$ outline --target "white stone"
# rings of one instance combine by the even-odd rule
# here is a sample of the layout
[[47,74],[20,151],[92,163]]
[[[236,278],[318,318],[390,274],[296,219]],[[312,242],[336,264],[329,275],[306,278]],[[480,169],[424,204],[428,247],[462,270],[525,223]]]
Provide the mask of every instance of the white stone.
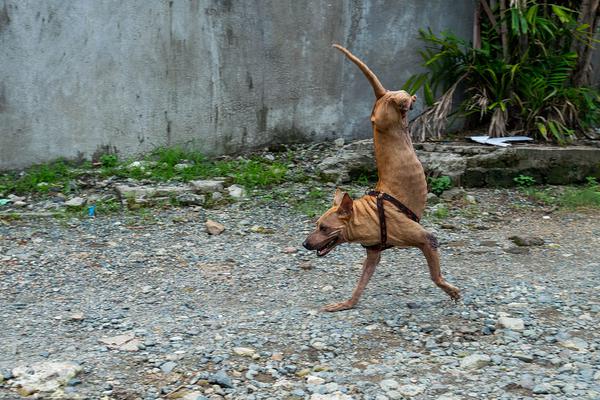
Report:
[[483,354],[479,354],[475,353],[466,357],[461,360],[461,367],[464,369],[479,369],[488,365],[491,363],[491,358],[487,355]]
[[351,396],[340,392],[334,392],[336,393],[326,394],[319,394],[315,393],[311,395],[310,400],[353,400],[355,399]]
[[82,367],[72,362],[41,362],[30,366],[18,367],[12,370],[12,373],[15,378],[13,384],[17,389],[18,393],[23,396],[27,396],[36,393],[54,392],[82,371]]
[[383,390],[387,392],[393,390],[397,389],[399,388],[399,384],[396,380],[390,379],[383,379],[379,384],[382,389]]
[[244,188],[238,185],[232,185],[227,188],[227,190],[230,196],[234,198],[240,198],[244,197],[246,193]]
[[524,330],[524,322],[521,318],[500,317],[497,322],[497,326],[500,328],[513,330],[516,331],[520,331]]
[[86,200],[80,197],[75,197],[65,202],[64,204],[69,207],[79,207],[83,206],[86,202]]
[[407,384],[399,387],[398,390],[403,396],[410,397],[416,396],[421,393],[425,390],[423,386],[411,384]]
[[345,139],[343,138],[338,138],[334,140],[334,145],[335,143],[336,147],[343,147],[345,143]]
[[223,190],[223,181],[217,180],[195,180],[190,182],[190,184],[193,188],[196,193],[206,194],[209,193],[219,192]]
[[255,354],[255,350],[253,348],[241,347],[234,347],[233,350],[233,352],[237,355],[249,357],[251,357]]
[[306,383],[312,385],[320,385],[325,383],[325,379],[322,378],[317,376],[312,375],[308,375],[306,379]]

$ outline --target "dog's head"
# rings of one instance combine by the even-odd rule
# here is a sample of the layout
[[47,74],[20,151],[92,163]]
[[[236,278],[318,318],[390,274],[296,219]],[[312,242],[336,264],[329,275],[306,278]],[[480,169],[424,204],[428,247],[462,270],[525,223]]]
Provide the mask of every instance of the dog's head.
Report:
[[411,95],[407,92],[403,90],[398,91],[389,91],[376,100],[371,117],[371,121],[380,129],[384,129],[388,127],[394,126],[406,120],[408,111],[412,109],[414,103],[417,99],[416,95]]
[[347,241],[347,227],[353,212],[353,200],[348,194],[343,192],[338,189],[334,197],[333,206],[328,210],[318,219],[315,230],[309,234],[303,244],[304,247],[309,250],[316,250],[319,257],[325,256],[338,245]]

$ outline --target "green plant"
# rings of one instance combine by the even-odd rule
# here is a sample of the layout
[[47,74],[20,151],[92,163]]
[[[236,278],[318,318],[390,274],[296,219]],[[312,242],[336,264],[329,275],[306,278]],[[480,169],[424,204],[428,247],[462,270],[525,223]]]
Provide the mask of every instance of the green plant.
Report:
[[449,211],[447,207],[443,204],[439,204],[434,207],[431,215],[435,218],[438,219],[446,219],[449,215]]
[[526,175],[520,175],[512,179],[518,186],[523,187],[528,187],[533,186],[536,182],[534,178],[530,176]]
[[103,168],[104,167],[109,168],[116,167],[118,164],[118,158],[116,154],[105,154],[100,157],[100,162]]
[[452,114],[452,97],[459,84],[465,87],[465,95],[455,114],[465,117],[469,127],[487,126],[489,136],[504,136],[509,132],[531,132],[538,137],[560,143],[570,140],[577,131],[585,132],[600,123],[600,94],[596,88],[572,85],[572,78],[579,65],[578,53],[571,49],[579,44],[589,47],[594,41],[589,25],[579,23],[577,13],[558,2],[531,0],[511,1],[511,6],[505,11],[499,6],[506,1],[502,1],[481,21],[479,43],[472,44],[447,32],[437,35],[430,30],[419,32],[427,47],[420,53],[427,71],[411,77],[403,87],[412,93],[422,88],[426,104],[432,107],[416,119],[413,130],[422,141],[428,137],[439,138],[446,126],[446,118]]
[[584,179],[586,179],[587,186],[592,187],[598,187],[599,185],[597,180],[598,179],[592,176],[588,176]]
[[442,176],[438,177],[431,177],[428,179],[431,192],[439,196],[446,190],[450,188],[452,184],[450,177],[446,176]]
[[582,188],[569,188],[559,197],[559,204],[564,207],[569,209],[582,208],[600,208],[600,187],[596,186],[586,186]]
[[326,202],[327,195],[324,191],[319,188],[314,188],[309,191],[306,198],[302,199],[298,198],[293,200],[295,210],[302,213],[311,218],[312,218],[321,214],[327,209],[327,200]]

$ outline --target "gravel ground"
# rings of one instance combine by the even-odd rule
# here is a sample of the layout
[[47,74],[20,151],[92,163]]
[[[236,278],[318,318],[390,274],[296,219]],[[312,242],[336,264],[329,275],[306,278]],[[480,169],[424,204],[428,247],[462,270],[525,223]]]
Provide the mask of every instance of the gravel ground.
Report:
[[[19,399],[15,368],[52,361],[74,363],[83,370],[63,387],[40,398],[139,399],[173,398],[196,399],[484,399],[600,399],[600,217],[592,212],[548,212],[532,206],[510,190],[472,190],[478,205],[450,204],[451,215],[445,219],[426,218],[425,224],[438,235],[442,248],[442,270],[449,281],[462,289],[463,300],[455,304],[429,280],[424,257],[416,250],[387,250],[357,309],[331,314],[318,312],[319,306],[348,298],[357,280],[364,251],[359,245],[343,245],[322,259],[304,250],[300,245],[314,223],[285,205],[272,202],[258,206],[247,200],[216,209],[186,208],[150,211],[151,216],[111,215],[93,219],[0,221],[0,399]],[[542,246],[517,247],[507,238],[514,235],[545,240]],[[207,218],[220,222],[227,229],[219,236],[208,236],[203,223]]]

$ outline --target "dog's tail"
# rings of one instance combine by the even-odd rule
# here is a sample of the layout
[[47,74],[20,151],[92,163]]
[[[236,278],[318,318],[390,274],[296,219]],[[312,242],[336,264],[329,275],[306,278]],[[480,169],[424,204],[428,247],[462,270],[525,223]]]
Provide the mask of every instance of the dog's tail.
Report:
[[376,75],[368,68],[368,66],[355,56],[349,51],[345,48],[337,44],[333,44],[333,46],[345,54],[351,61],[355,63],[364,74],[371,84],[374,90],[376,98],[378,99],[386,93],[387,91],[380,82]]

